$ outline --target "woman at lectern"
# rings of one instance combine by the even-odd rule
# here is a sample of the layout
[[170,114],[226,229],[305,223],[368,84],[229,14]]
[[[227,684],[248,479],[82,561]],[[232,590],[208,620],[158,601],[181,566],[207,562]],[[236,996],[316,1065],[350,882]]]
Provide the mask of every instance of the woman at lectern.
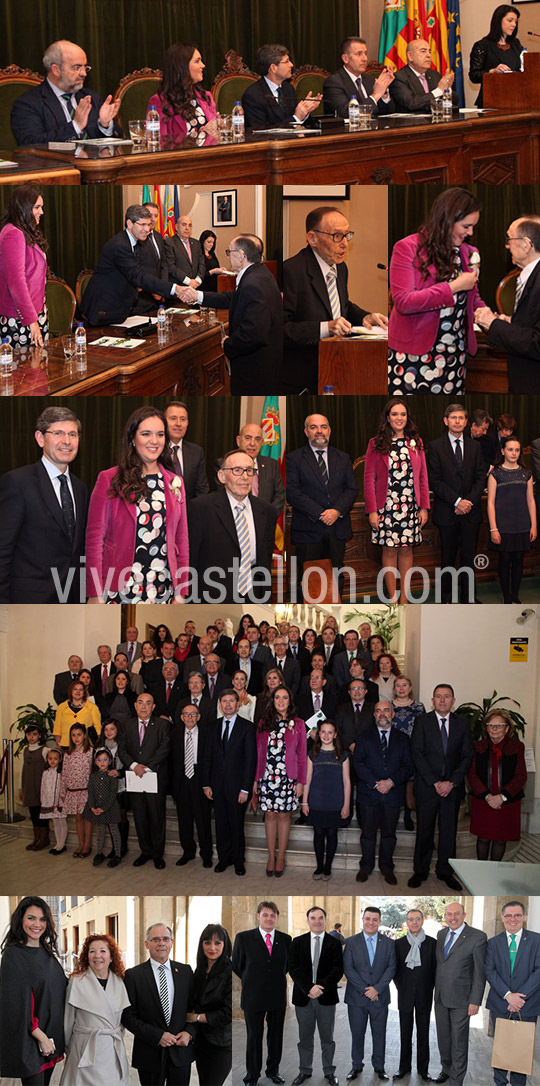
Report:
[[475,103],[477,107],[483,107],[483,75],[489,73],[502,73],[521,71],[524,48],[516,36],[520,12],[514,6],[503,4],[497,7],[492,16],[489,33],[473,45],[470,57],[469,77],[471,82],[480,84],[480,91]]

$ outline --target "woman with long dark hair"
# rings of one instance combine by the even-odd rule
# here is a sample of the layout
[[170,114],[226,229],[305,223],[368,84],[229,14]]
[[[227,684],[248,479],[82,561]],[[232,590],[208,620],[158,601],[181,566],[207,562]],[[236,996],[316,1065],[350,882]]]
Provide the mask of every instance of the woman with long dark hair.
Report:
[[11,916],[9,929],[2,943],[2,955],[0,967],[0,1076],[7,1078],[20,1078],[24,1086],[48,1086],[56,1063],[63,1059],[64,1047],[64,1006],[67,980],[58,959],[57,934],[49,906],[41,897],[27,896],[20,900]]
[[430,504],[427,469],[422,440],[410,414],[405,397],[397,396],[387,402],[380,417],[377,433],[369,442],[366,454],[364,481],[365,510],[372,530],[372,542],[382,547],[382,566],[386,571],[386,584],[389,600],[395,600],[397,595],[396,572],[399,571],[400,585],[399,602],[407,602],[406,577],[413,565],[413,547],[422,541],[422,529],[427,521]]
[[189,555],[184,480],[173,472],[165,417],[159,409],[149,406],[137,408],[129,418],[124,430],[119,464],[99,474],[90,499],[86,544],[87,588],[89,602],[158,603],[175,602],[186,590]]
[[65,1024],[67,1053],[60,1086],[129,1086],[129,1068],[123,1040],[124,1028],[121,1023],[122,1013],[130,1004],[123,978],[125,972],[120,949],[110,934],[91,934],[85,940],[78,957],[77,965],[70,978],[66,998]]
[[113,690],[105,694],[105,703],[107,716],[121,725],[127,723],[127,721],[136,715],[135,708],[136,695],[130,685],[130,678],[128,672],[124,670],[117,670],[112,677]]
[[502,4],[495,9],[492,16],[489,33],[483,38],[473,44],[470,56],[469,78],[472,83],[480,84],[480,90],[475,103],[476,107],[483,107],[483,75],[489,73],[505,73],[519,71],[522,66],[522,56],[524,49],[517,36],[517,31],[520,12],[514,5]]
[[228,931],[220,924],[208,924],[202,932],[199,940],[194,978],[193,1011],[187,1014],[187,1021],[198,1024],[194,1047],[198,1078],[201,1086],[222,1086],[231,1070],[232,1062],[232,966],[231,962],[232,948]]
[[[265,814],[265,829],[268,851],[267,876],[282,877],[285,866],[285,855],[289,837],[292,812],[297,809],[305,785],[307,768],[307,740],[305,722],[295,715],[295,709],[291,694],[286,686],[280,684],[273,692],[268,702],[264,715],[257,728],[257,766],[253,794],[258,796],[258,805]],[[276,857],[276,837],[278,846]]]
[[8,338],[13,347],[34,345],[41,346],[48,340],[49,331],[45,295],[47,267],[46,252],[48,244],[39,226],[43,211],[43,199],[38,189],[30,185],[19,185],[13,191],[0,223],[0,339]]
[[459,394],[465,391],[466,362],[467,354],[475,355],[477,348],[474,326],[474,310],[483,305],[477,288],[479,254],[476,248],[467,243],[479,219],[481,207],[478,201],[467,189],[450,187],[436,197],[426,220],[417,232],[398,241],[394,247],[390,264],[390,283],[393,305],[389,321],[389,392],[394,396],[412,393]]
[[216,276],[221,273],[228,274],[229,270],[220,266],[216,251],[217,236],[213,230],[207,229],[202,231],[199,239],[206,266],[206,273],[200,286],[200,291],[212,291],[216,289]]
[[187,135],[193,135],[206,128],[216,117],[216,106],[211,94],[203,89],[202,83],[205,68],[198,46],[194,43],[177,42],[168,48],[163,59],[163,75],[158,93],[152,96],[148,104],[148,108],[154,107],[160,115],[161,135],[174,140],[182,139]]

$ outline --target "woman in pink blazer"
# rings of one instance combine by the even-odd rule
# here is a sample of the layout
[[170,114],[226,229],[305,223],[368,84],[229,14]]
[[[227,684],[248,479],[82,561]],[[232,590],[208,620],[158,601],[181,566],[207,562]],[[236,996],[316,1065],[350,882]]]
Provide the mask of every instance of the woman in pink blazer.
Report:
[[[264,715],[257,727],[257,767],[253,793],[257,795],[260,809],[265,812],[265,828],[268,851],[267,875],[281,877],[285,867],[285,855],[289,837],[292,811],[296,809],[306,781],[307,765],[307,735],[304,721],[294,715],[295,711],[290,692],[286,686],[280,685],[273,691]],[[276,858],[276,836],[278,844],[278,850]]]
[[8,338],[13,347],[34,345],[41,346],[47,341],[49,332],[45,298],[45,287],[47,268],[46,255],[47,243],[39,227],[43,211],[43,198],[37,189],[30,185],[19,185],[12,193],[6,210],[0,222],[0,339]]
[[382,565],[384,570],[388,599],[398,603],[397,585],[398,575],[400,584],[399,603],[408,602],[406,576],[413,564],[413,547],[422,541],[421,531],[427,520],[430,505],[427,470],[423,445],[417,427],[409,415],[406,400],[397,395],[387,402],[381,416],[377,433],[369,442],[365,459],[364,491],[365,509],[372,531],[372,542],[382,546]]
[[477,249],[465,243],[479,220],[480,206],[475,197],[465,189],[449,188],[434,200],[428,219],[419,232],[402,239],[394,247],[390,264],[390,283],[393,305],[389,321],[389,393],[395,395],[414,393],[462,394],[465,390],[467,353],[476,354],[477,346],[474,330],[474,310],[483,304],[478,291],[479,254]]
[[205,66],[197,46],[192,43],[183,43],[179,42],[171,46],[164,55],[162,81],[158,92],[149,100],[148,108],[156,108],[160,116],[161,128],[161,136],[174,141],[182,140],[188,135],[196,135],[216,118],[216,106],[211,94],[203,89],[202,83]]
[[187,593],[189,555],[184,481],[171,470],[172,464],[165,418],[162,412],[150,406],[138,408],[129,418],[124,431],[119,465],[100,473],[90,499],[86,543],[87,592],[90,602],[149,603],[182,602],[181,597]]

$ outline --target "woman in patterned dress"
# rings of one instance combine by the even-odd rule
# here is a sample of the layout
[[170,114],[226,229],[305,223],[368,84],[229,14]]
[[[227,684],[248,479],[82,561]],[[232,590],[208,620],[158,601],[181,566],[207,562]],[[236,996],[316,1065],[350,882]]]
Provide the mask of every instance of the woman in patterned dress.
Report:
[[129,417],[124,432],[119,466],[100,472],[90,499],[86,544],[86,559],[89,602],[154,603],[180,602],[187,591],[189,556],[184,480],[173,473],[165,418],[162,412],[152,407],[140,407]]
[[[407,733],[410,739],[413,731],[416,718],[426,712],[424,704],[415,700],[412,682],[409,677],[401,675],[395,678],[392,704],[394,712],[392,726]],[[410,809],[405,802],[404,807],[404,825],[407,830],[414,831],[414,824]]]
[[389,321],[389,392],[393,395],[429,393],[454,395],[464,393],[467,354],[476,355],[477,346],[474,331],[474,311],[481,304],[477,285],[479,254],[475,248],[465,243],[472,234],[480,215],[480,204],[469,191],[459,188],[449,188],[435,199],[427,220],[418,232],[402,239],[394,246],[390,266],[390,283],[393,305]]
[[393,397],[384,407],[376,436],[370,439],[366,454],[364,484],[365,509],[372,531],[372,542],[382,547],[382,564],[385,574],[388,601],[397,602],[397,585],[398,573],[400,582],[399,603],[407,602],[407,575],[413,565],[413,547],[422,541],[421,531],[427,520],[430,504],[426,461],[421,437],[415,424],[409,415],[406,403],[402,397]]
[[92,824],[82,816],[88,797],[88,782],[92,761],[92,750],[85,727],[81,724],[75,724],[70,728],[69,739],[69,751],[64,757],[62,769],[62,781],[65,792],[65,801],[64,812],[65,816],[75,815],[79,846],[73,853],[74,857],[87,857],[91,851],[91,836]]
[[[299,798],[302,794],[307,772],[307,735],[304,721],[296,716],[291,694],[286,686],[280,685],[274,690],[264,715],[257,728],[257,767],[253,793],[257,795],[260,809],[265,812],[265,828],[269,858],[267,868],[267,876],[282,877],[285,865],[285,855],[289,837],[292,811],[297,809]],[[278,852],[276,858],[276,836],[278,843]]]
[[49,335],[47,311],[45,301],[45,286],[47,270],[46,252],[48,245],[39,227],[40,220],[43,214],[43,199],[38,189],[30,185],[20,185],[13,190],[6,210],[0,222],[0,339],[8,338],[13,347],[43,346]]
[[169,47],[164,56],[162,81],[158,93],[152,96],[148,104],[148,108],[154,107],[160,115],[161,135],[171,140],[181,140],[188,136],[196,136],[214,122],[211,127],[215,129],[216,107],[213,96],[202,87],[205,66],[198,48],[195,44],[178,42]]

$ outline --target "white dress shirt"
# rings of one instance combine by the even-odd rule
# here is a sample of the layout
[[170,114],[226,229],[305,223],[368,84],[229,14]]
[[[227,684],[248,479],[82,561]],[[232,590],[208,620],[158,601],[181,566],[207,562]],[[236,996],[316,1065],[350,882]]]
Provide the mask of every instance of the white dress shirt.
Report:
[[232,496],[226,488],[226,493],[230,504],[234,523],[236,527],[236,510],[237,506],[242,505],[245,513],[249,536],[251,556],[251,565],[254,566],[256,561],[256,536],[255,529],[252,506],[248,496],[241,501]]
[[68,487],[73,502],[75,517],[77,512],[74,492],[69,472],[69,467],[66,466],[64,473],[43,454],[42,462],[51,481],[55,495],[61,508],[60,480],[59,480],[62,475],[67,479]]

